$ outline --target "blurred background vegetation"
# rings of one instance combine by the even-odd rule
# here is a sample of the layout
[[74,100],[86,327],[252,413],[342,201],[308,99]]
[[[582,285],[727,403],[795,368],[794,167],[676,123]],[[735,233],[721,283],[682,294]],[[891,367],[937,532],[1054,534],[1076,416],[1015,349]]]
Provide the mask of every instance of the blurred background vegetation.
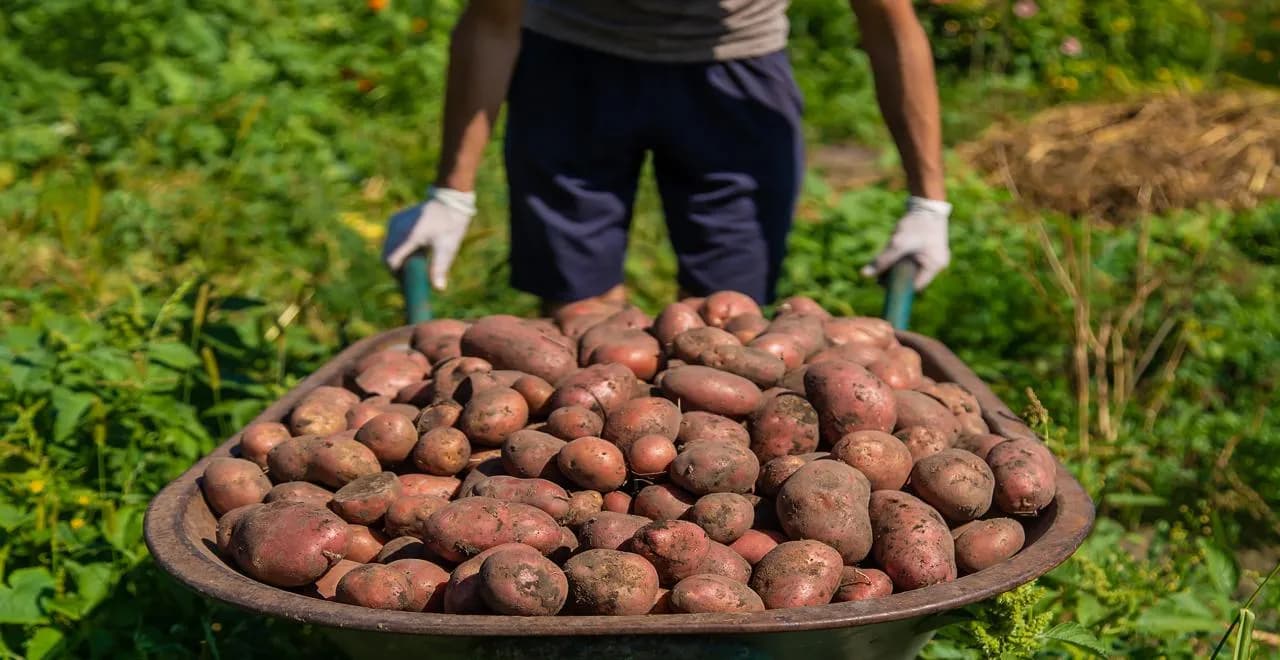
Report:
[[[140,526],[150,496],[344,345],[402,321],[402,300],[377,256],[385,216],[417,199],[433,172],[448,33],[462,3],[454,0],[8,0],[0,17],[0,287],[0,650],[3,657],[293,657],[323,650],[317,632],[204,602],[168,578],[148,559]],[[913,326],[956,349],[1014,408],[1024,407],[1099,504],[1098,528],[1075,558],[1034,585],[962,613],[926,650],[931,657],[1205,656],[1280,557],[1280,412],[1280,202],[1264,194],[1247,204],[1210,198],[1151,214],[1139,198],[1125,219],[1035,205],[1006,170],[978,165],[994,131],[1016,131],[1044,107],[1081,101],[1131,103],[1137,117],[1151,95],[1254,94],[1221,125],[1276,106],[1266,87],[1280,84],[1280,13],[1275,2],[1164,0],[938,0],[917,3],[940,66],[953,203],[953,266],[917,301]],[[877,314],[882,293],[855,273],[884,241],[904,196],[848,7],[838,0],[798,0],[792,4],[792,56],[806,102],[812,159],[782,289],[811,295],[839,313]],[[481,212],[435,310],[445,316],[533,312],[536,301],[507,287],[504,175],[495,149],[480,177]],[[674,296],[674,267],[652,186],[646,183],[635,221],[627,270],[635,302],[653,312]],[[1280,654],[1280,584],[1254,601],[1253,651],[1260,657]],[[1152,141],[1180,138],[1148,131],[1123,143],[1138,162]]]

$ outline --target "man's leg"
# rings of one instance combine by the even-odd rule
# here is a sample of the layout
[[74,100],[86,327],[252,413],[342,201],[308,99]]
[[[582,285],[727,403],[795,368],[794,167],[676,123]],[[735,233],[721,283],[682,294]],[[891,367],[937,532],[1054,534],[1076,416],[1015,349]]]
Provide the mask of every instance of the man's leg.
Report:
[[803,139],[800,122],[802,103],[784,52],[761,57],[709,64],[672,67],[672,89],[656,106],[661,114],[660,134],[654,150],[656,176],[679,265],[680,288],[696,296],[724,289],[740,291],[763,303],[772,302],[803,172]]
[[509,92],[504,152],[510,195],[511,219],[511,286],[543,298],[544,309],[593,297],[620,293],[629,224],[644,150],[636,133],[643,116],[634,102],[632,88],[627,84],[630,62],[526,31]]

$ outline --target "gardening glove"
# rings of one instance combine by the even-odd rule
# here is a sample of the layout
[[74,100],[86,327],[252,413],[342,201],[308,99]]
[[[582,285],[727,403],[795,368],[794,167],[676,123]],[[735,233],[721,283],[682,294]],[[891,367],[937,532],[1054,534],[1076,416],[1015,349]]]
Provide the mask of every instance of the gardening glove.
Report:
[[401,211],[391,217],[383,250],[383,260],[392,271],[398,273],[407,259],[415,252],[430,247],[431,253],[429,277],[434,288],[442,290],[446,288],[448,271],[457,253],[471,219],[475,214],[475,193],[434,187],[429,188],[425,202]]
[[899,221],[887,245],[871,263],[863,267],[861,274],[866,277],[878,277],[903,258],[910,257],[920,266],[914,281],[914,287],[918,291],[926,287],[950,262],[950,252],[948,242],[948,220],[952,207],[948,202],[912,196],[908,199],[906,212]]

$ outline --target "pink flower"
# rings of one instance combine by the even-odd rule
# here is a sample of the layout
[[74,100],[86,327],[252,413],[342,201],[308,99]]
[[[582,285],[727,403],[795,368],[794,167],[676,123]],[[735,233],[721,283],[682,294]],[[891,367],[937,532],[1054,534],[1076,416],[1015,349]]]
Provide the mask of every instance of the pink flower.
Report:
[[1013,13],[1019,18],[1024,19],[1028,19],[1036,15],[1040,9],[1034,0],[1019,0],[1013,4]]
[[1060,52],[1069,57],[1074,57],[1080,55],[1082,51],[1082,43],[1075,37],[1068,37],[1063,40],[1060,46]]

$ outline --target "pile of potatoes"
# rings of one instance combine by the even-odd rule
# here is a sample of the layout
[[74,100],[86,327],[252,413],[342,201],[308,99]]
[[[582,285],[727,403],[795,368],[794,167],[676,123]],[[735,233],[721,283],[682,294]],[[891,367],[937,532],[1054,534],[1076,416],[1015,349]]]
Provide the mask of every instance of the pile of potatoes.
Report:
[[519,615],[617,615],[759,611],[874,598],[944,582],[1007,560],[1026,542],[1020,517],[1037,515],[1055,497],[1055,459],[1039,442],[990,434],[974,396],[959,385],[925,378],[919,354],[898,342],[889,324],[876,318],[834,318],[809,298],[790,298],[768,320],[750,298],[730,291],[674,302],[653,319],[636,309],[591,302],[572,305],[546,320],[494,315],[474,321],[436,320],[415,326],[411,345],[383,350],[362,358],[341,387],[316,387],[297,404],[284,423],[256,423],[241,431],[237,458],[212,459],[199,482],[217,521],[216,545],[228,561],[255,580],[328,600],[390,610]]

